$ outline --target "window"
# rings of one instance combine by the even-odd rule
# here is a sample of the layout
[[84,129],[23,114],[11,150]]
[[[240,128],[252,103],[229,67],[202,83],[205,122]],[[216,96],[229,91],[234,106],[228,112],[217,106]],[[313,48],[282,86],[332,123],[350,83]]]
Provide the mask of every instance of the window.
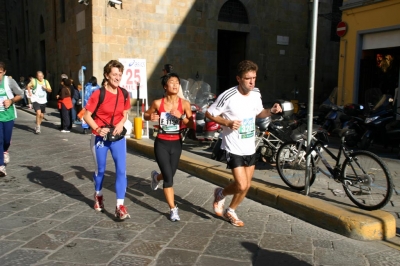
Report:
[[42,14],[40,17],[40,27],[39,31],[40,33],[44,33],[45,31],[44,20]]
[[63,23],[65,22],[65,0],[60,0],[60,22]]
[[245,24],[249,24],[247,12],[243,4],[238,0],[229,0],[222,6],[220,12],[219,11],[218,21],[230,22],[237,23]]

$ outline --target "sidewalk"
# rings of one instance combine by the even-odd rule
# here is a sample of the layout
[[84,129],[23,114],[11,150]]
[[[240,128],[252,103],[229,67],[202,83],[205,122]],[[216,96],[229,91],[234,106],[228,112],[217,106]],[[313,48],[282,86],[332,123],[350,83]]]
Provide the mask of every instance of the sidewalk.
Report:
[[8,175],[0,180],[0,265],[200,265],[379,265],[395,265],[400,262],[400,252],[381,243],[356,241],[317,227],[277,210],[245,198],[237,213],[246,224],[243,228],[234,227],[213,214],[211,207],[214,185],[188,173],[177,170],[174,186],[181,221],[173,223],[168,220],[168,209],[161,189],[150,191],[150,171],[158,168],[156,162],[129,148],[127,155],[127,171],[128,185],[125,203],[132,218],[122,222],[116,222],[113,217],[115,203],[114,180],[114,167],[110,155],[104,183],[105,213],[98,213],[92,209],[93,185],[91,176],[94,166],[88,145],[89,136],[75,133],[62,133],[56,130],[58,119],[50,109],[47,120],[43,124],[41,135],[33,134],[33,115],[19,111],[13,134],[13,141],[10,151],[11,161],[7,168]]

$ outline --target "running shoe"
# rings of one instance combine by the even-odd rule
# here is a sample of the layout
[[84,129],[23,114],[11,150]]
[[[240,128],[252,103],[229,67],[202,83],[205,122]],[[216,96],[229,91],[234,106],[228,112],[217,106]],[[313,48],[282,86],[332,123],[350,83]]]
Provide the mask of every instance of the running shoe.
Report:
[[157,190],[158,188],[159,181],[157,180],[158,172],[157,173],[154,169],[151,173],[151,189],[153,190]]
[[223,210],[224,206],[225,198],[222,198],[219,196],[223,189],[221,188],[216,188],[214,191],[214,197],[213,208],[216,215],[222,217],[223,215]]
[[244,222],[239,219],[235,211],[228,211],[228,209],[226,209],[224,213],[224,218],[228,220],[231,224],[238,227],[242,227],[244,226]]
[[118,205],[120,206],[116,207],[115,213],[115,217],[120,220],[123,220],[127,218],[130,218],[130,216],[127,211],[126,207],[123,205]]
[[41,133],[40,128],[40,126],[36,126],[35,129],[35,134],[40,134]]
[[10,162],[10,156],[8,152],[4,152],[4,163],[7,164]]
[[170,210],[170,219],[172,222],[179,221],[180,221],[180,218],[178,212],[178,207],[176,207]]
[[95,191],[94,198],[94,209],[97,211],[103,212],[104,210],[103,196],[97,196]]
[[0,177],[3,177],[7,175],[6,171],[6,167],[3,165],[1,166],[0,167]]
[[71,131],[67,130],[61,130],[62,133],[69,133]]

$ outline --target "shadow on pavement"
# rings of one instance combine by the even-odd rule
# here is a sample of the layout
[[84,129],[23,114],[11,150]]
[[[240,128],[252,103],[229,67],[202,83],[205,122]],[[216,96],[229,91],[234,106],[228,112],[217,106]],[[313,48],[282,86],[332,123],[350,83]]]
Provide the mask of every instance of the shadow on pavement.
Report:
[[[159,210],[146,202],[146,197],[151,197],[158,200],[164,204],[167,210],[168,207],[161,186],[157,192],[151,190],[149,180],[131,175],[127,175],[128,182],[125,199],[128,200],[149,210],[169,217],[169,213],[159,211]],[[175,201],[182,211],[190,212],[204,219],[219,218],[219,217],[203,208],[192,203],[176,195],[175,196]],[[115,173],[110,171],[106,171],[106,175],[103,182],[103,189],[107,189],[115,193]],[[76,170],[76,175],[79,179],[83,179],[93,175],[93,171],[88,171],[83,167],[77,166],[70,167]],[[93,205],[93,200],[85,198],[84,202],[91,206]],[[72,185],[65,181],[62,181],[73,187],[75,193],[80,191]],[[114,219],[114,214],[106,213],[111,219]],[[59,191],[65,194],[65,192]]]
[[291,255],[286,253],[267,250],[261,248],[254,243],[248,242],[242,242],[243,247],[252,253],[252,265],[257,266],[262,266],[266,265],[271,266],[275,265],[279,266],[284,265],[299,266],[312,265],[304,261],[298,259]]

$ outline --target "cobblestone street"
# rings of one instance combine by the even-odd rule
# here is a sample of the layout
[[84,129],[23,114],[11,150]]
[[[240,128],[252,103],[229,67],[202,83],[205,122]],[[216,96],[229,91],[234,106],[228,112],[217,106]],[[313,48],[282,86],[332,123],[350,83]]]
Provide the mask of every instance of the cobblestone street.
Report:
[[213,214],[211,207],[214,185],[194,176],[178,170],[174,183],[175,193],[181,221],[173,223],[168,220],[168,209],[162,190],[150,191],[150,172],[158,168],[155,161],[128,149],[127,162],[128,187],[125,203],[132,218],[121,222],[114,221],[115,200],[114,183],[114,167],[110,154],[104,183],[105,213],[99,213],[93,210],[93,189],[92,175],[94,164],[89,148],[89,135],[78,134],[77,130],[66,134],[57,130],[59,119],[53,114],[47,115],[40,135],[33,134],[34,116],[18,110],[19,117],[16,121],[10,151],[11,161],[7,168],[8,175],[0,179],[0,265],[198,265],[395,265],[400,264],[400,251],[379,242],[364,242],[353,240],[317,227],[279,211],[246,198],[236,212],[245,223],[245,228],[236,228]]

